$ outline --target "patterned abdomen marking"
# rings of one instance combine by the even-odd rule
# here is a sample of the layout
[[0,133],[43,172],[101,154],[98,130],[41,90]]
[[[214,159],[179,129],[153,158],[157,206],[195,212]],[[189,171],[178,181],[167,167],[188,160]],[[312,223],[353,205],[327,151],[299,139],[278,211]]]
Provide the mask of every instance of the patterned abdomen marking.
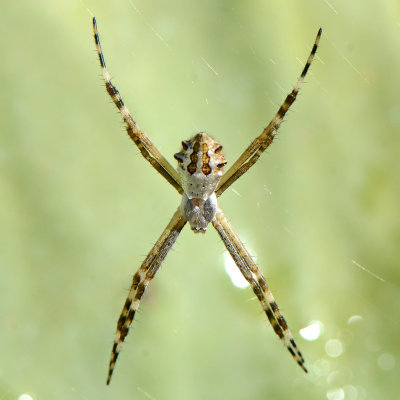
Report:
[[182,150],[174,155],[175,159],[179,162],[177,170],[181,178],[183,191],[189,199],[198,198],[205,200],[214,192],[220,180],[223,173],[223,168],[227,163],[222,151],[222,146],[207,134],[203,132],[197,134],[187,141],[182,142]]
[[209,164],[210,160],[210,156],[208,154],[208,145],[207,143],[203,143],[202,146],[202,172],[205,174],[203,175],[207,175],[211,173],[211,168]]

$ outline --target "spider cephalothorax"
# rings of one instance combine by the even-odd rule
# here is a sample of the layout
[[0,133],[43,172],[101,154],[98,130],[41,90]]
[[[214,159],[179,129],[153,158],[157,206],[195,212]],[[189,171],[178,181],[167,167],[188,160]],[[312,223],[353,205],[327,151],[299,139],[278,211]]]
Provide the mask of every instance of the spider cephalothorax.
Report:
[[222,151],[222,146],[207,134],[203,132],[197,134],[190,139],[182,142],[182,150],[173,156],[178,162],[177,170],[181,179],[181,183],[184,194],[182,198],[181,209],[184,218],[190,223],[191,229],[195,232],[205,233],[208,224],[214,219],[217,208],[217,202],[215,191],[223,173],[223,169],[227,162]]
[[215,228],[235,263],[249,284],[260,303],[274,331],[300,367],[306,372],[304,359],[262,273],[239,237],[217,204],[217,198],[256,163],[260,156],[272,142],[287,111],[295,100],[316,52],[322,32],[319,30],[312,49],[297,83],[269,124],[223,175],[223,169],[226,164],[226,160],[222,152],[222,146],[204,132],[198,133],[189,140],[182,142],[182,150],[174,155],[179,164],[176,171],[172,166],[154,145],[146,134],[139,129],[124,103],[117,89],[112,83],[104,59],[97,30],[95,17],[93,19],[94,37],[107,91],[121,114],[128,134],[134,142],[143,156],[182,196],[181,204],[133,277],[132,284],[121,314],[119,318],[108,371],[107,384],[110,382],[117,359],[135,316],[141,299],[148,285],[155,275],[187,222],[194,232],[205,232],[209,223]]

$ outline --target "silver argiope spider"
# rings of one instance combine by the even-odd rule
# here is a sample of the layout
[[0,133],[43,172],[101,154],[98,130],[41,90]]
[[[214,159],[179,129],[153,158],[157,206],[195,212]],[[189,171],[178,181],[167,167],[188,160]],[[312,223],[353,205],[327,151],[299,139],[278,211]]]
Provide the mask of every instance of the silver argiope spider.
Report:
[[222,146],[204,132],[200,132],[188,140],[182,142],[182,150],[174,155],[179,167],[175,170],[144,133],[140,131],[124,103],[119,92],[111,82],[102,51],[95,18],[93,18],[94,37],[107,91],[122,115],[127,132],[138,148],[143,156],[182,196],[182,201],[169,223],[133,277],[131,288],[118,321],[116,335],[112,350],[107,380],[109,385],[121,347],[128,333],[141,299],[148,285],[153,278],[187,222],[195,233],[205,233],[209,222],[213,225],[239,269],[252,288],[275,332],[303,371],[307,372],[302,354],[298,348],[284,318],[277,305],[264,277],[253,260],[250,254],[217,204],[217,199],[223,192],[252,167],[273,140],[287,111],[295,100],[316,52],[323,29],[318,31],[312,50],[294,88],[269,124],[263,131],[248,147],[224,175],[222,170],[227,163],[222,151]]

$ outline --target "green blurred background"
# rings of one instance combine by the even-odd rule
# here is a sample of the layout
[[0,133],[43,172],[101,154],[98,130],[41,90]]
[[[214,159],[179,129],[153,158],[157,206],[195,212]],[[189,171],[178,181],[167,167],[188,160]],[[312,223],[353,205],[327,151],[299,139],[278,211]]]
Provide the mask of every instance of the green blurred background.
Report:
[[[0,18],[1,69],[0,110],[1,149],[0,206],[0,399],[168,399],[325,399],[334,400],[399,399],[400,353],[400,238],[399,215],[400,187],[400,108],[399,85],[400,53],[400,1],[329,0],[167,1],[118,0],[114,2],[89,0],[49,1],[22,1],[2,3]],[[225,270],[225,248],[212,228],[204,235],[195,235],[186,227],[146,294],[119,361],[110,387],[105,386],[107,367],[117,320],[132,276],[168,222],[180,200],[176,192],[146,163],[126,134],[120,117],[105,91],[92,35],[91,16],[96,15],[106,61],[113,79],[136,121],[171,162],[183,139],[204,130],[223,144],[231,163],[270,120],[301,72],[319,27],[324,27],[320,47],[300,96],[281,127],[278,138],[256,166],[219,199],[222,208],[258,261],[307,361],[310,372],[306,377],[275,336],[250,288],[235,288]],[[299,330],[318,320],[315,340],[305,340]]]

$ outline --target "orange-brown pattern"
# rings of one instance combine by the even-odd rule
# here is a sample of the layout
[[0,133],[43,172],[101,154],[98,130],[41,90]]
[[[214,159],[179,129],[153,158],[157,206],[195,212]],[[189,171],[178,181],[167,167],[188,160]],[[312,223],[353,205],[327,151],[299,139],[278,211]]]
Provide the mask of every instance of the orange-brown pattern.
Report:
[[[179,153],[175,154],[175,158],[180,162],[182,162],[186,152],[190,146],[192,152],[190,155],[190,163],[187,167],[187,170],[191,175],[198,171],[198,167],[199,153],[201,157],[201,170],[205,176],[212,172],[212,167],[210,163],[213,150],[215,154],[214,160],[220,159],[217,168],[222,168],[226,164],[226,160],[221,152],[222,148],[216,141],[203,132],[196,135],[190,140],[182,142],[183,150]],[[217,148],[214,151],[212,145]]]
[[197,171],[198,151],[199,153],[200,145],[199,140],[197,140],[194,142],[192,154],[190,156],[191,163],[188,165],[187,170],[191,175]]
[[183,191],[187,194],[189,198],[201,198],[205,201],[216,189],[219,183],[223,173],[223,168],[226,164],[226,160],[222,151],[222,146],[205,132],[200,132],[182,143],[182,148],[180,152],[173,155],[178,162],[178,173],[180,177]]
[[319,30],[312,49],[304,68],[294,88],[264,131],[255,139],[226,173],[222,175],[226,161],[220,144],[203,132],[197,134],[190,139],[182,142],[182,150],[174,155],[178,163],[178,172],[173,168],[144,133],[140,131],[125,105],[116,87],[111,83],[102,52],[95,19],[93,18],[94,37],[107,91],[122,115],[128,134],[137,146],[144,158],[182,195],[182,203],[134,276],[129,293],[118,321],[116,334],[112,350],[107,379],[107,385],[110,382],[116,362],[145,290],[169,252],[188,220],[195,232],[204,232],[210,221],[221,237],[226,248],[257,297],[272,327],[276,334],[302,369],[307,372],[302,355],[264,277],[227,219],[217,205],[217,197],[253,166],[265,150],[272,142],[286,113],[296,98],[316,52],[322,32]]

